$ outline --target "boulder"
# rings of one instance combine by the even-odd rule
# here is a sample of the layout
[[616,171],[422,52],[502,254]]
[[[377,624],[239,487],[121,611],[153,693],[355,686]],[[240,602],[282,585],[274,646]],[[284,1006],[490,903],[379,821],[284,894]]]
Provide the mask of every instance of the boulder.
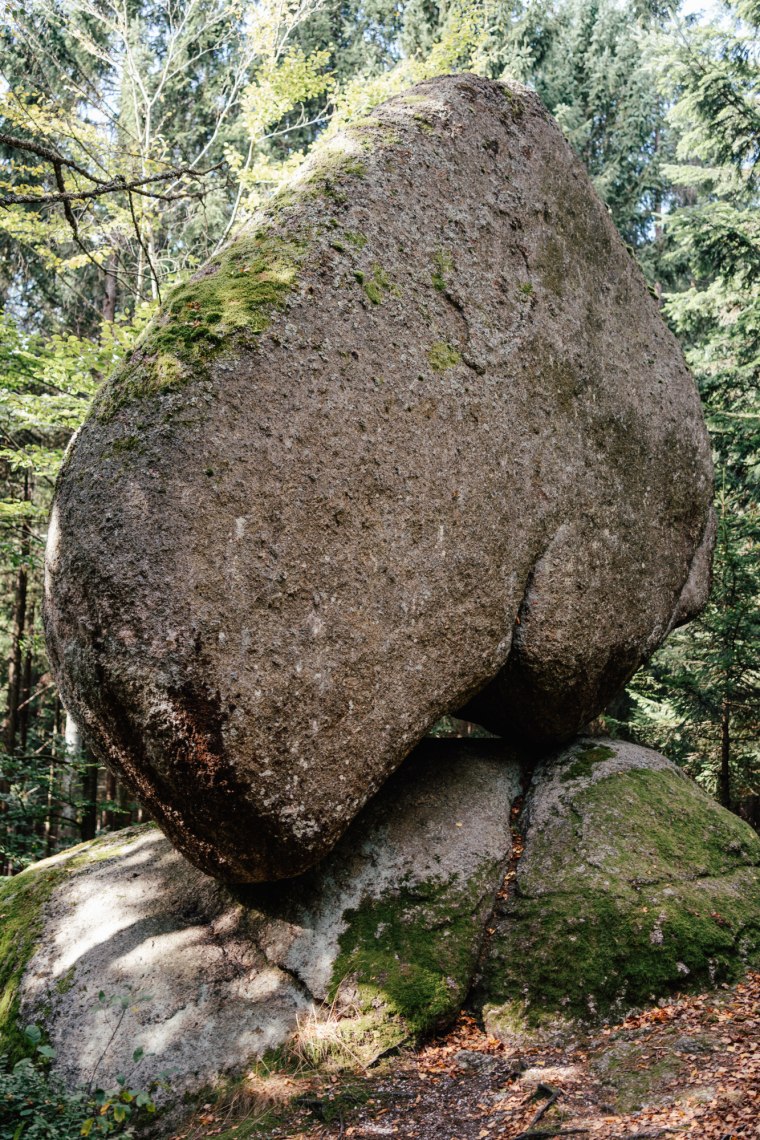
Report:
[[650,750],[605,738],[581,739],[537,770],[521,817],[527,840],[510,893],[497,914],[477,991],[488,1029],[506,1038],[539,1028],[562,1032],[564,1023],[624,1015],[629,1009],[695,985],[705,988],[733,977],[747,965],[760,962],[760,839],[753,829],[714,801],[667,759]]
[[501,742],[440,741],[417,750],[355,822],[320,868],[285,884],[228,888],[194,868],[152,824],[115,833],[40,863],[0,887],[4,945],[0,994],[0,1053],[17,1045],[20,1027],[38,1023],[55,1050],[55,1071],[70,1085],[113,1087],[121,1074],[137,1089],[166,1073],[171,1083],[165,1101],[218,1081],[293,1039],[323,1060],[330,1050],[338,1062],[372,1061],[379,1053],[454,1019],[466,996],[488,919],[511,852],[510,807],[520,790],[519,768]]
[[232,882],[268,880],[300,873],[325,854],[433,722],[482,693],[476,713],[484,725],[543,744],[569,738],[597,713],[673,626],[698,610],[706,598],[712,540],[710,451],[695,386],[644,282],[578,160],[534,93],[460,74],[427,81],[327,141],[246,233],[171,295],[131,356],[106,386],[64,459],[49,531],[45,617],[50,658],[67,707],[99,756],[123,776],[178,848],[202,870]]

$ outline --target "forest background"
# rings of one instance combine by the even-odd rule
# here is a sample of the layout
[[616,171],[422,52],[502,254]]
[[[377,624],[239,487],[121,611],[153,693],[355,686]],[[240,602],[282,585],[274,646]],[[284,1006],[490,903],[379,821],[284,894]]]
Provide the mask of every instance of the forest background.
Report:
[[727,805],[760,826],[760,733],[759,606],[760,348],[760,0],[738,0],[691,15],[665,0],[122,0],[0,0],[0,494],[0,652],[5,706],[0,754],[0,874],[14,874],[33,860],[142,816],[128,792],[92,758],[61,704],[47,663],[41,629],[42,562],[51,493],[66,443],[86,414],[94,392],[134,342],[167,289],[199,266],[237,232],[303,159],[315,140],[419,79],[459,69],[521,81],[535,88],[581,157],[681,344],[701,392],[714,449],[719,530],[711,601],[700,618],[673,634],[605,715],[607,731],[662,750]]

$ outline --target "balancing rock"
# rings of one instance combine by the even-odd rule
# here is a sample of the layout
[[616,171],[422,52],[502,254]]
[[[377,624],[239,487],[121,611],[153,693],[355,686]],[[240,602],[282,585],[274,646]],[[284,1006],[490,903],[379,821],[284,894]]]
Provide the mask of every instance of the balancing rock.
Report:
[[124,776],[178,848],[201,869],[232,882],[297,875],[324,855],[433,722],[477,696],[482,722],[542,745],[568,739],[601,709],[672,627],[699,610],[707,594],[712,536],[710,450],[693,381],[648,289],[579,162],[535,94],[463,74],[428,80],[327,141],[248,231],[170,296],[127,362],[104,388],[64,460],[49,530],[46,625],[50,656],[67,706],[100,756]]
[[[510,809],[521,788],[519,759],[503,741],[435,740],[420,745],[357,818],[330,855],[307,874],[290,882],[228,888],[189,865],[152,824],[120,831],[41,862],[11,880],[0,880],[0,905],[10,941],[18,949],[9,977],[0,975],[0,1052],[13,1051],[25,1025],[38,1023],[55,1049],[54,1072],[71,1087],[96,1083],[109,1089],[126,1072],[134,1088],[169,1074],[171,1089],[160,1096],[164,1103],[219,1082],[225,1072],[240,1072],[267,1051],[287,1045],[296,1033],[304,1044],[332,1045],[334,1057],[369,1063],[382,1053],[453,1021],[463,1004],[476,967],[483,936],[511,854]],[[144,1051],[137,1068],[132,1058],[136,1046]]]

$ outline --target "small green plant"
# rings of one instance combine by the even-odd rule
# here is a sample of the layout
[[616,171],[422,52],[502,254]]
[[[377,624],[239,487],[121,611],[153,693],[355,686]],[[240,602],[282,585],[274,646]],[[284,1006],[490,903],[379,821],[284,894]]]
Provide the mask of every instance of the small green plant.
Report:
[[[130,1089],[125,1077],[119,1077],[115,1088],[109,1091],[102,1089],[69,1091],[48,1068],[56,1052],[42,1040],[42,1033],[38,1026],[32,1024],[24,1030],[24,1039],[34,1054],[11,1065],[6,1054],[0,1055],[0,1140],[73,1140],[80,1136],[108,1136],[131,1137],[133,1132],[130,1126],[139,1122],[141,1114],[156,1112],[151,1091]],[[136,1064],[142,1059],[143,1051],[139,1048],[132,1056]]]
[[439,250],[434,255],[433,259],[434,265],[434,269],[432,273],[432,282],[436,290],[440,292],[444,291],[446,287],[446,281],[445,276],[454,266],[453,258],[449,252],[444,250]]

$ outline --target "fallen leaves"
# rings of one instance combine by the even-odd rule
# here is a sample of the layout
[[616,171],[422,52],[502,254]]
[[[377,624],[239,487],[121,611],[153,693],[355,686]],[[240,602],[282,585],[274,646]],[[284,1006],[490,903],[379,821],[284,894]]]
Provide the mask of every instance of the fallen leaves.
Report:
[[[740,984],[663,1003],[563,1047],[523,1047],[520,1052],[485,1034],[473,1016],[464,1013],[447,1034],[416,1051],[387,1058],[367,1074],[334,1080],[312,1076],[307,1097],[299,1096],[261,1131],[246,1131],[242,1120],[240,1134],[282,1140],[365,1140],[386,1135],[411,1140],[546,1140],[567,1136],[587,1140],[656,1140],[673,1135],[699,1140],[747,1140],[760,1137],[760,972],[751,972]],[[199,1114],[218,1119],[177,1136],[177,1140],[195,1140],[219,1130],[218,1116],[207,1104]],[[224,1118],[224,1140],[239,1135],[229,1113]],[[345,1105],[333,1118],[323,1108],[342,1100]],[[633,1096],[636,1107],[622,1105]],[[345,1097],[349,1086],[358,1095]]]

